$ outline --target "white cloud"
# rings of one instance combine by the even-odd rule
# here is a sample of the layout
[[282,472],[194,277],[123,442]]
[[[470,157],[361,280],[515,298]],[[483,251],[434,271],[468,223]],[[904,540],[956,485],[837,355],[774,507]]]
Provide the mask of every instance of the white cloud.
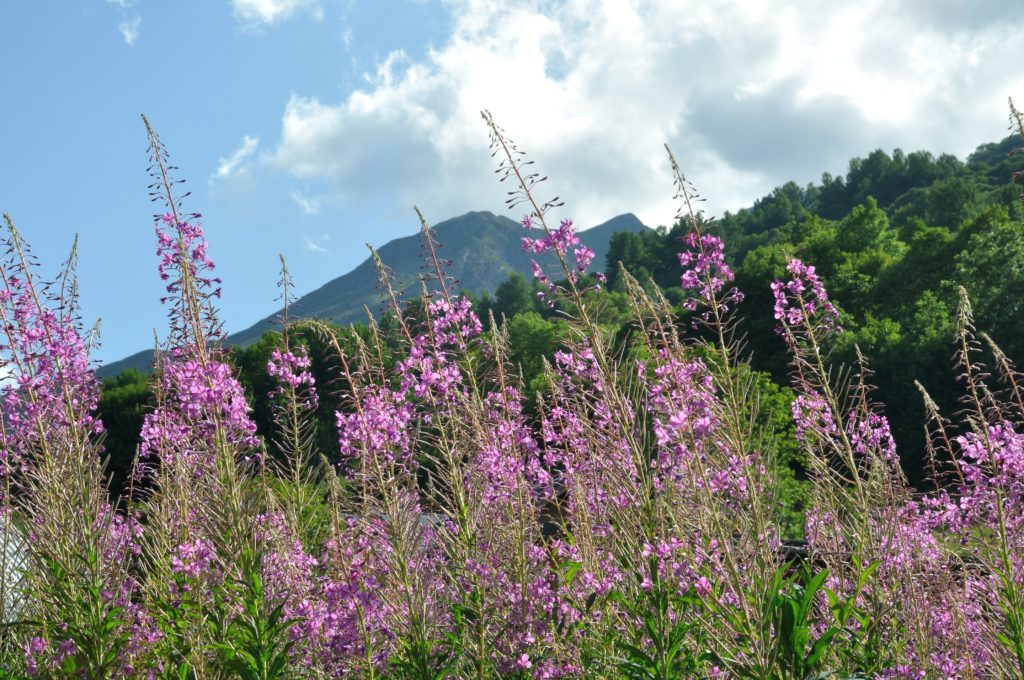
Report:
[[297,204],[304,214],[309,215],[317,215],[320,211],[321,206],[319,200],[315,198],[311,198],[306,196],[297,190],[293,190],[290,195],[293,201]]
[[[329,252],[323,245],[312,238],[307,236],[303,239],[307,250],[312,253],[329,254]],[[320,238],[323,240],[329,240],[329,238],[325,235]]]
[[118,28],[125,42],[129,45],[134,45],[139,36],[142,20],[140,16],[135,16],[119,23]]
[[227,157],[220,157],[218,167],[211,178],[211,182],[216,179],[221,180],[229,178],[245,172],[244,161],[254,154],[258,148],[259,144],[259,138],[246,135],[243,139],[241,145]]
[[308,11],[317,21],[323,20],[323,10],[318,0],[231,0],[232,5],[235,16],[247,24],[256,26],[273,24],[287,19],[300,10]]
[[[1024,14],[1008,4],[987,0],[843,3],[732,0],[700,5],[670,1],[571,0],[507,3],[496,0],[448,0],[454,28],[447,42],[416,62],[400,52],[388,56],[360,89],[338,102],[296,95],[285,106],[280,140],[269,161],[302,179],[327,181],[337,196],[355,203],[419,204],[438,220],[468,209],[499,209],[507,188],[495,181],[479,111],[486,108],[551,179],[541,190],[541,200],[557,192],[581,225],[589,225],[630,209],[650,224],[668,223],[673,213],[671,177],[661,144],[667,141],[716,214],[744,205],[786,180],[815,181],[823,170],[844,171],[847,159],[878,147],[965,152],[1004,134],[1006,95],[1024,93],[1024,82],[1010,66],[1024,59],[1024,42],[1014,39],[1024,28]],[[964,21],[948,21],[948,14],[958,10]]]
[[127,9],[135,5],[137,0],[106,0],[110,4],[115,4],[123,9]]

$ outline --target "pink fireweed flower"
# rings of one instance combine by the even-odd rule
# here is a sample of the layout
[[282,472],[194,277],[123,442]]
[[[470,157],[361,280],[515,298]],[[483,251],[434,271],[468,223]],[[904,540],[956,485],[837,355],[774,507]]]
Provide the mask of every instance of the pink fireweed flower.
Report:
[[479,335],[482,330],[482,324],[473,310],[468,298],[460,296],[451,300],[439,299],[431,301],[428,307],[430,335],[421,334],[414,337],[406,357],[397,363],[396,372],[400,381],[397,396],[409,396],[435,406],[449,406],[458,402],[464,393],[463,376],[452,350],[465,350],[467,341]]
[[[798,441],[807,446],[813,446],[817,441],[838,447],[839,429],[831,408],[821,394],[816,391],[808,394],[798,395],[791,406],[791,410]],[[891,434],[888,418],[873,411],[863,418],[857,412],[850,412],[846,417],[846,434],[854,453],[863,456],[878,454],[889,463],[898,466],[899,460],[895,442]]]
[[787,283],[776,279],[771,285],[775,302],[774,309],[775,320],[779,321],[778,329],[780,333],[791,332],[793,327],[803,326],[825,334],[843,331],[838,325],[838,311],[829,301],[826,289],[812,266],[806,265],[798,259],[791,259],[787,267],[792,277]]
[[198,579],[207,575],[216,573],[216,549],[209,543],[201,538],[197,538],[178,545],[177,552],[171,559],[171,573],[181,574],[190,579]]
[[[174,294],[182,291],[183,277],[188,276],[198,288],[206,289],[215,297],[220,297],[221,278],[209,275],[215,269],[215,265],[208,255],[208,247],[201,224],[197,221],[184,221],[176,220],[173,214],[166,213],[156,222],[156,232],[158,244],[157,254],[160,259],[158,270],[161,280],[170,282],[165,286],[168,293]],[[193,214],[190,218],[197,219],[201,215]]]
[[595,256],[595,252],[585,245],[581,245],[574,248],[573,250],[576,261],[576,271],[579,273],[584,273],[592,262]]
[[[616,418],[606,396],[608,390],[592,348],[585,341],[564,352],[555,352],[555,366],[558,378],[555,392],[550,403],[554,404],[541,419],[541,433],[545,445],[542,457],[546,465],[555,471],[555,488],[570,489],[565,505],[570,515],[579,512],[588,513],[597,533],[606,532],[612,515],[635,507],[638,498],[636,485],[638,477],[635,461],[620,419]],[[626,403],[628,420],[633,420],[633,411]]]
[[865,419],[859,419],[852,413],[847,424],[847,433],[855,452],[862,455],[866,455],[871,452],[878,452],[887,462],[898,464],[898,455],[895,442],[890,431],[889,421],[885,416],[875,413],[870,413]]
[[459,367],[448,353],[439,349],[433,352],[427,337],[421,335],[415,338],[406,359],[396,363],[396,370],[400,379],[400,394],[410,393],[412,397],[437,405],[446,405],[457,401],[463,390],[462,385],[463,376]]
[[829,440],[838,435],[839,431],[830,407],[822,395],[813,392],[806,395],[798,395],[791,406],[792,415],[796,428],[796,435],[798,440],[805,445],[810,445],[815,438]]
[[[171,293],[179,291],[182,284],[180,278],[184,273],[194,278],[200,285],[208,286],[221,283],[220,279],[205,275],[216,267],[207,254],[208,246],[205,240],[200,222],[177,221],[172,214],[168,213],[163,215],[157,223],[156,230],[158,245],[157,254],[160,259],[158,269],[161,279],[170,282],[167,286],[167,292]],[[177,244],[179,237],[183,242],[186,258],[183,262],[180,257],[181,253]],[[213,294],[217,295],[219,291],[214,289]]]
[[48,646],[46,640],[36,635],[24,644],[24,654],[26,671],[29,676],[34,676],[38,674],[40,657],[42,657],[47,650]]
[[362,395],[358,412],[352,413],[336,412],[340,451],[343,456],[351,458],[374,457],[388,464],[413,465],[410,435],[411,424],[414,414],[414,407],[403,395],[384,388],[371,388]]
[[429,310],[431,317],[431,329],[438,344],[464,348],[466,341],[479,335],[482,331],[482,324],[473,310],[471,301],[466,296],[460,296],[449,301],[443,298],[432,301],[429,306]]
[[[158,270],[161,279],[167,281],[166,290],[171,301],[171,347],[161,378],[165,402],[144,418],[139,457],[151,456],[166,463],[179,456],[199,470],[212,465],[214,443],[242,450],[254,450],[259,444],[244,392],[231,367],[217,358],[217,349],[209,345],[220,333],[212,298],[220,295],[220,279],[211,275],[214,268],[197,214],[182,218],[174,201],[168,198],[172,211],[156,219]],[[206,456],[195,457],[200,450]]]
[[166,297],[161,298],[161,302],[171,302],[172,339],[176,352],[191,352],[219,335],[220,331],[212,299],[221,295],[221,279],[211,274],[216,267],[208,254],[208,246],[197,214],[190,215],[188,219],[177,218],[169,212],[156,220],[158,270],[161,280],[165,281]]
[[487,439],[470,465],[476,481],[481,487],[481,498],[484,505],[496,510],[500,507],[515,506],[523,502],[523,489],[529,490],[528,497],[535,496],[539,499],[549,497],[553,492],[550,474],[541,463],[538,445],[524,417],[521,396],[516,388],[508,387],[502,392],[489,393],[485,399],[486,413]]
[[303,385],[308,385],[312,386],[315,382],[310,372],[311,362],[304,347],[300,347],[296,352],[289,351],[273,350],[267,365],[267,372],[269,376],[278,378],[283,383],[296,390]]
[[194,360],[168,362],[162,380],[167,403],[144,417],[140,448],[140,457],[153,456],[163,459],[177,455],[189,456],[196,438],[212,442],[219,431],[228,445],[250,450],[257,447],[256,426],[249,416],[250,411],[242,388],[229,365],[219,362],[212,362],[205,366]]
[[288,560],[292,563],[286,571],[273,566],[274,576],[268,575],[268,587],[279,588],[282,576],[291,579],[287,594],[295,603],[296,614],[303,617],[295,628],[303,637],[297,649],[304,662],[320,665],[333,677],[345,677],[354,672],[357,664],[366,659],[366,635],[377,648],[372,660],[376,667],[387,664],[387,643],[395,636],[390,628],[395,610],[381,598],[388,567],[388,530],[381,518],[362,518],[348,517],[335,536],[327,540],[318,563],[327,567],[327,574],[305,576],[312,564],[296,543]]
[[531,262],[531,267],[533,276],[542,284],[548,284],[548,278],[539,264],[535,260]]
[[[564,261],[571,249],[575,262],[574,267],[571,262],[566,262],[566,267],[573,266],[568,272],[569,281],[576,283],[581,275],[586,273],[595,256],[594,252],[587,246],[581,243],[571,219],[561,221],[558,229],[540,238],[522,237],[521,242],[524,250],[536,254],[554,251]],[[542,301],[557,292],[557,287],[544,272],[542,268],[535,260],[531,264],[534,278],[548,287],[548,293],[537,293]],[[528,216],[521,221],[525,229],[532,229],[534,225],[532,217]],[[598,281],[603,284],[605,280],[603,274],[597,274]],[[554,299],[548,299],[547,303],[549,307],[554,307]]]
[[296,651],[308,663],[312,663],[323,642],[321,635],[329,616],[316,572],[320,562],[306,551],[301,541],[287,522],[283,512],[276,512],[257,516],[256,525],[260,527],[258,534],[262,556],[260,567],[266,587],[268,600],[282,604],[285,617],[296,621],[290,628],[290,634],[297,647]]
[[304,346],[300,346],[297,350],[273,350],[267,364],[267,374],[277,379],[280,384],[267,395],[273,398],[282,395],[286,388],[293,390],[303,407],[314,410],[319,402],[315,386],[315,379],[310,370],[312,363]]
[[59,642],[55,649],[43,638],[36,636],[24,645],[26,670],[30,678],[40,674],[40,661],[44,664],[45,669],[50,672],[42,674],[49,678],[60,669],[64,660],[68,657],[77,654],[77,647],[72,640],[66,639]]
[[738,289],[733,288],[723,294],[722,291],[727,283],[734,281],[735,276],[725,259],[723,241],[717,236],[690,231],[685,238],[688,250],[678,253],[679,264],[686,269],[682,275],[680,283],[683,290],[696,291],[697,295],[690,295],[683,306],[690,311],[696,311],[700,305],[718,305],[718,314],[725,314],[732,306],[742,301],[743,295]]
[[[1010,531],[1009,536],[1018,551],[1024,552],[1024,437],[1009,421],[988,425],[984,437],[972,431],[956,438],[958,448],[957,465],[964,480],[954,497],[946,491],[929,500],[929,508],[935,524],[967,533],[976,525],[996,529],[1001,521]],[[1024,580],[1024,564],[1015,564],[1016,577]]]
[[4,426],[0,432],[0,475],[7,475],[22,467],[26,455],[45,437],[47,441],[67,440],[80,442],[103,431],[102,423],[93,416],[99,400],[99,383],[90,365],[89,348],[78,327],[73,306],[51,294],[45,286],[40,288],[30,268],[18,255],[17,244],[24,250],[28,248],[15,234],[7,240],[8,252],[0,262],[0,358],[11,375],[0,387],[0,406],[3,412]]
[[[527,237],[521,239],[524,250],[538,254],[553,250],[559,255],[564,257],[571,249],[578,245],[580,241],[571,219],[566,219],[561,222],[558,229],[540,238],[535,239]],[[532,220],[528,228],[532,227]]]
[[733,503],[745,500],[748,496],[748,476],[744,468],[757,464],[755,456],[735,454],[719,435],[718,400],[712,376],[705,365],[699,360],[684,361],[662,350],[650,380],[641,375],[647,384],[649,411],[653,417],[653,428],[657,445],[653,466],[656,472],[655,483],[663,489],[687,486],[723,494]]

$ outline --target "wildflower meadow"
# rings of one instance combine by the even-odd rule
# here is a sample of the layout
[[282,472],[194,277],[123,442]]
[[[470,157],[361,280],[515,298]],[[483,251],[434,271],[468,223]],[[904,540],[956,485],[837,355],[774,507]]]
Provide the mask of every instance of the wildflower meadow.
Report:
[[[782,278],[764,282],[794,394],[791,425],[808,474],[798,541],[787,534],[773,426],[744,342],[745,302],[716,224],[701,212],[696,192],[668,151],[685,236],[678,244],[679,306],[625,268],[599,274],[572,221],[555,217],[561,204],[502,128],[484,111],[482,123],[511,207],[523,216],[523,248],[557,265],[533,264],[540,298],[567,324],[565,340],[528,383],[511,355],[507,322],[480,315],[448,274],[438,240],[421,213],[422,296],[405,302],[375,252],[385,313],[343,336],[322,321],[289,317],[292,277],[282,259],[280,281],[286,309],[266,367],[274,431],[261,431],[223,341],[217,306],[221,283],[198,215],[188,210],[167,150],[147,120],[158,275],[165,284],[168,320],[154,365],[154,406],[145,413],[126,494],[111,494],[98,407],[101,388],[88,354],[95,337],[79,319],[75,248],[52,279],[7,214],[2,260],[0,430],[0,673],[2,677],[159,678],[757,678],[1007,678],[1024,676],[1024,374],[973,320],[972,302],[962,288],[948,347],[962,393],[957,410],[942,410],[923,387],[929,484],[908,483],[884,407],[875,400],[870,358],[857,348],[852,366],[832,361],[844,319],[812,261],[791,253]],[[601,322],[602,288],[613,275],[628,299],[628,333],[613,333]],[[326,383],[313,377],[310,341],[330,348],[332,374]],[[314,416],[328,395],[339,404],[328,434]]]

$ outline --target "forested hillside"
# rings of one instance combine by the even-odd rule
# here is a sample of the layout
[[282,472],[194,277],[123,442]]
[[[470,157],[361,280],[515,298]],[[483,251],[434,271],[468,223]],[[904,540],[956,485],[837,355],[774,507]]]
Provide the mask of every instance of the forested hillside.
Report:
[[[1024,231],[1018,187],[1012,178],[1024,165],[1024,159],[1011,155],[1022,141],[1013,137],[980,147],[963,162],[950,155],[875,151],[865,158],[851,159],[846,177],[823,176],[821,183],[801,188],[792,181],[755,202],[752,208],[724,216],[718,224],[736,273],[736,284],[745,294],[743,328],[755,365],[785,385],[786,352],[776,335],[769,282],[782,277],[788,256],[796,256],[816,267],[841,311],[844,331],[833,348],[840,363],[853,363],[856,345],[870,360],[880,401],[888,405],[888,413],[911,481],[922,482],[923,402],[912,381],[918,380],[950,410],[957,389],[950,376],[951,340],[959,285],[967,288],[979,330],[989,333],[1011,358],[1024,359],[1021,306],[1024,301]],[[620,261],[633,274],[648,274],[667,291],[678,287],[677,236],[685,231],[681,225],[648,234],[618,234],[612,242],[608,262]],[[619,287],[612,268],[611,289]]]

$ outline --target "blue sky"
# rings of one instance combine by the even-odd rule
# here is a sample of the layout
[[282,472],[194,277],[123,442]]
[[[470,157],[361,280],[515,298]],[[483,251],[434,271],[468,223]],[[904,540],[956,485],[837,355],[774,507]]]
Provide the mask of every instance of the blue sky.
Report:
[[629,210],[654,226],[672,220],[671,184],[660,143],[669,142],[715,213],[738,208],[786,180],[815,181],[823,171],[842,172],[849,157],[880,148],[926,149],[961,154],[1006,134],[1005,97],[1024,97],[1022,11],[1016,4],[986,0],[911,0],[905,3],[796,1],[567,0],[563,1],[427,0],[61,0],[7,0],[0,5],[0,209],[9,213],[50,272],[63,259],[75,233],[80,233],[80,279],[85,322],[103,318],[100,360],[113,360],[151,344],[153,329],[165,333],[145,172],[147,146],[139,114],[144,112],[159,131],[193,193],[186,207],[203,213],[212,255],[224,279],[223,318],[230,331],[245,327],[275,309],[277,253],[286,255],[301,294],[347,271],[365,257],[365,241],[378,245],[416,230],[414,202],[435,222],[474,209],[501,211],[502,188],[495,183],[479,109],[486,107],[551,178],[551,189],[567,200],[566,211],[585,227]]

